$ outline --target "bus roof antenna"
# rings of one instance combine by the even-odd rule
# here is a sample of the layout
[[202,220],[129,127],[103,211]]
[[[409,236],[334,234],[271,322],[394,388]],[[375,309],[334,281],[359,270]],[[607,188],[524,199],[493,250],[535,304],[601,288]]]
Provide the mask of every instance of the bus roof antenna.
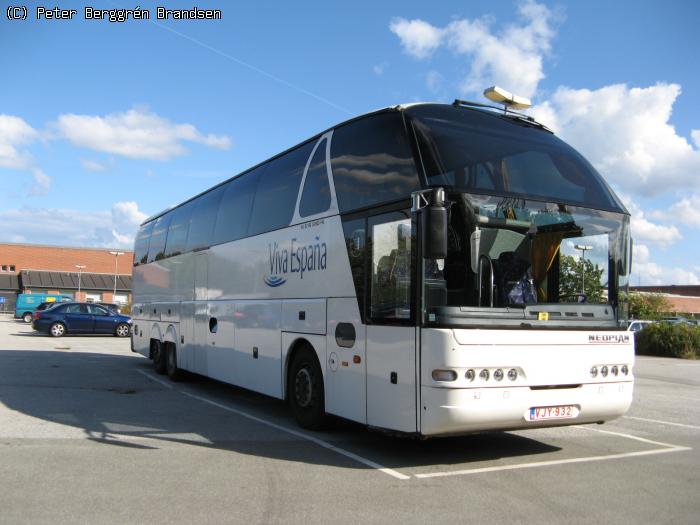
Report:
[[530,99],[516,95],[504,89],[497,86],[493,86],[486,89],[483,93],[485,97],[492,101],[504,105],[504,115],[510,109],[517,109],[519,110],[528,108],[532,106]]

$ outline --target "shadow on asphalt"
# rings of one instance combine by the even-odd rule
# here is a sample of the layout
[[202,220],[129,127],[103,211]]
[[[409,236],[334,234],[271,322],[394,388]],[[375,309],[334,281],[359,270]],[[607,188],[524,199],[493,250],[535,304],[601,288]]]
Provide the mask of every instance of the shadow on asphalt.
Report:
[[[158,441],[231,451],[242,454],[303,463],[328,465],[343,468],[364,469],[369,467],[260,423],[170,390],[146,377],[142,372],[153,373],[151,362],[135,354],[117,355],[80,352],[2,350],[0,354],[0,401],[11,409],[36,418],[81,429],[87,439],[106,445],[146,450],[158,449]],[[328,432],[313,432],[302,430],[296,425],[283,401],[198,376],[193,376],[189,381],[179,384],[177,388],[209,399],[291,430],[313,436],[392,468],[464,464],[507,458],[518,458],[556,452],[559,448],[519,435],[503,432],[475,434],[460,437],[438,438],[424,441],[391,436],[367,430],[364,426],[338,419]],[[150,438],[143,441],[129,438]]]

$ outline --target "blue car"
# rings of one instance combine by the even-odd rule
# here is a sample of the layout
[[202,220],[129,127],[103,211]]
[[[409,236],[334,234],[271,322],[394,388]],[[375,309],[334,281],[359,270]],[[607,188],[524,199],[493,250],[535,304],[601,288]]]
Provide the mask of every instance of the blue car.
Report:
[[109,334],[121,337],[129,337],[131,330],[131,318],[117,313],[97,304],[73,302],[58,303],[50,308],[35,313],[32,323],[32,327],[39,332],[44,332],[54,337],[60,337],[66,334]]

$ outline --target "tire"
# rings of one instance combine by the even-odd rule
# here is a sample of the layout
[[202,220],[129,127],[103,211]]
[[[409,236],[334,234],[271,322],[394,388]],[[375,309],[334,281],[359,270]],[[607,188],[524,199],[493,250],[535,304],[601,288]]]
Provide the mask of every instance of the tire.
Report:
[[22,318],[24,322],[28,324],[32,322],[32,313],[28,312],[27,312],[23,314]]
[[66,331],[65,325],[59,322],[54,322],[49,328],[49,334],[54,337],[60,337],[64,335],[65,335]]
[[118,337],[127,337],[131,334],[130,333],[131,330],[129,325],[125,323],[121,323],[116,327],[115,331],[115,335]]
[[162,375],[166,373],[166,358],[164,345],[160,341],[156,340],[152,340],[152,357],[154,365],[155,372]]
[[304,345],[294,357],[291,364],[288,379],[288,397],[294,417],[299,425],[303,428],[311,430],[320,430],[328,426],[328,418],[325,413],[325,398],[322,372],[315,353],[310,347]]
[[185,377],[185,371],[177,367],[177,356],[175,344],[171,343],[165,344],[166,366],[166,371],[169,378],[173,381],[177,382],[182,381]]

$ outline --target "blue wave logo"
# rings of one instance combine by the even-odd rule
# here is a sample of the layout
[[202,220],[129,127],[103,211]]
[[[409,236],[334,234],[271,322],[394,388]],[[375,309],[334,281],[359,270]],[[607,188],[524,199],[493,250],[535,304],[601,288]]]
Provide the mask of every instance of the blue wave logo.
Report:
[[285,280],[287,279],[276,276],[269,276],[271,277],[266,277],[263,279],[265,283],[266,284],[271,287],[278,287],[282,285],[287,281]]

